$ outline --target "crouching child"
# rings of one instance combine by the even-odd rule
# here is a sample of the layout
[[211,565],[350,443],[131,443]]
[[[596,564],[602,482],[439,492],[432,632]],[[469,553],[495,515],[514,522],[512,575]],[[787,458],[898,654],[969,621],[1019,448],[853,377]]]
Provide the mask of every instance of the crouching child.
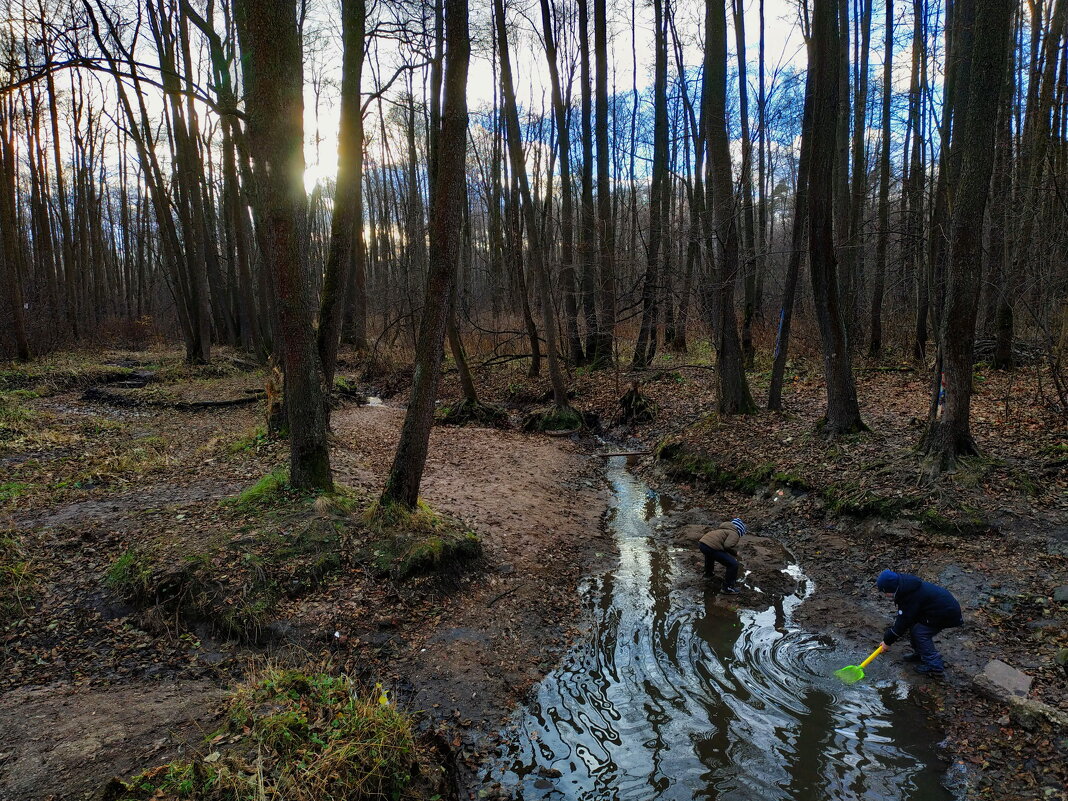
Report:
[[956,598],[945,588],[922,580],[913,575],[885,570],[878,576],[876,583],[878,590],[892,597],[899,610],[892,624],[884,633],[883,644],[889,646],[908,633],[914,652],[905,655],[904,660],[917,663],[914,669],[921,674],[939,676],[943,675],[945,668],[944,660],[934,645],[933,637],[945,629],[961,626],[963,622],[961,608]]
[[726,568],[722,592],[732,594],[740,592],[735,584],[739,570],[739,564],[736,549],[741,537],[747,532],[747,527],[739,517],[714,527],[695,525],[685,526],[679,531],[679,535],[689,541],[696,542],[704,558],[704,574],[706,578],[714,577],[716,563],[722,564]]

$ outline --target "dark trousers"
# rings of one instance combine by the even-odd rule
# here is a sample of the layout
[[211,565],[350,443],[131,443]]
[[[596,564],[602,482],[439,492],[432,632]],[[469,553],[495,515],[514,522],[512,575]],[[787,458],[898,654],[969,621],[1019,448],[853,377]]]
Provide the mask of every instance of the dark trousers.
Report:
[[923,665],[939,671],[946,669],[941,655],[936,648],[933,642],[933,637],[945,629],[954,626],[937,626],[924,623],[914,623],[910,630],[910,638],[911,644]]
[[724,565],[726,572],[724,583],[724,587],[733,587],[738,574],[739,566],[737,559],[727,552],[713,549],[702,543],[698,543],[704,558],[704,568],[705,576],[710,577],[714,575],[715,562]]

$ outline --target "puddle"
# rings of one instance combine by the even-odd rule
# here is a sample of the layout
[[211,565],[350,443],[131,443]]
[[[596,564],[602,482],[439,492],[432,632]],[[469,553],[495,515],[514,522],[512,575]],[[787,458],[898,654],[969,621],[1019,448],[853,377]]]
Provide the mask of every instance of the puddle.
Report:
[[530,704],[517,715],[503,739],[507,744],[486,774],[524,799],[796,799],[802,801],[853,799],[952,799],[940,782],[945,765],[935,754],[938,733],[908,699],[909,684],[869,674],[870,680],[845,688],[832,675],[853,656],[792,623],[792,612],[814,588],[796,565],[786,570],[798,582],[795,594],[769,598],[766,609],[737,609],[695,576],[700,560],[652,530],[658,518],[668,511],[668,499],[654,493],[625,469],[626,456],[610,458],[607,475],[615,491],[608,523],[617,541],[621,561],[614,571],[589,581],[583,589],[592,623],[589,639],[576,645],[534,691]]

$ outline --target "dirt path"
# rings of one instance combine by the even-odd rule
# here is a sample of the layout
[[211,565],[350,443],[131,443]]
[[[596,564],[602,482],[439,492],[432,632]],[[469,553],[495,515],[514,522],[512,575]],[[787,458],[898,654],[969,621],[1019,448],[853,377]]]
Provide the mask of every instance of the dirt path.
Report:
[[[492,727],[552,665],[569,640],[568,627],[578,608],[577,584],[613,546],[600,525],[606,505],[601,462],[572,442],[490,429],[435,427],[421,495],[435,508],[460,517],[480,534],[485,552],[483,570],[460,579],[460,592],[440,592],[433,588],[400,586],[389,599],[390,613],[369,611],[370,578],[358,570],[340,578],[325,593],[296,602],[288,609],[287,620],[322,644],[334,639],[332,657],[354,670],[370,662],[379,665],[393,680],[408,688],[406,699],[413,709],[476,724],[462,736],[469,745],[491,733]],[[388,467],[403,414],[389,407],[355,407],[335,416],[335,431],[340,444],[338,478],[353,485],[379,486]]]
[[93,794],[105,779],[134,772],[160,758],[171,758],[197,746],[214,721],[214,709],[224,693],[211,682],[139,682],[106,689],[79,688],[68,685],[16,689],[0,697],[3,743],[0,752],[0,799],[14,801],[25,799],[66,801]]

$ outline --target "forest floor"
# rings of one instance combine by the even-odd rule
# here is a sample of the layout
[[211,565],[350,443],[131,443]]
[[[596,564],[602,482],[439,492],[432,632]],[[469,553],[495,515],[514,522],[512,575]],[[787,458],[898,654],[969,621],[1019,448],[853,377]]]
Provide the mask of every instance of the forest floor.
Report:
[[[286,446],[263,436],[263,371],[225,353],[209,367],[184,367],[175,351],[58,356],[27,369],[0,367],[0,595],[0,737],[0,799],[75,799],[90,794],[112,775],[126,775],[198,749],[214,724],[221,693],[263,661],[346,673],[389,686],[420,718],[465,788],[477,789],[473,768],[494,746],[500,725],[573,638],[580,578],[613,562],[613,544],[602,528],[607,499],[596,439],[520,434],[514,424],[547,396],[548,384],[507,364],[478,371],[481,399],[510,409],[511,429],[435,427],[421,494],[434,509],[458,517],[482,539],[483,555],[472,569],[398,582],[385,577],[364,554],[368,534],[343,514],[373,501],[391,462],[409,379],[406,370],[342,361],[342,372],[359,391],[385,398],[386,404],[341,403],[333,414],[333,462],[350,506],[327,508],[248,494],[286,460]],[[706,357],[665,354],[639,377],[658,414],[647,424],[617,423],[618,403],[632,376],[610,371],[574,375],[575,407],[598,416],[613,448],[654,451],[637,465],[651,485],[722,516],[742,515],[756,533],[777,539],[796,554],[818,592],[800,608],[801,622],[867,653],[893,611],[874,589],[874,576],[885,566],[946,584],[965,606],[966,627],[941,637],[950,668],[944,681],[918,681],[917,697],[946,730],[946,757],[972,766],[968,798],[1063,799],[1068,751],[1064,727],[1011,715],[1009,706],[978,694],[970,681],[992,657],[1032,676],[1031,697],[1068,713],[1068,682],[1053,656],[1068,645],[1063,587],[1068,581],[1068,423],[1049,398],[1042,367],[1003,373],[977,368],[973,428],[984,455],[933,479],[915,450],[927,406],[926,372],[890,362],[858,365],[858,390],[869,433],[827,442],[814,433],[824,394],[816,362],[790,367],[785,411],[723,420],[714,415],[715,377]],[[767,373],[759,363],[750,377],[757,395],[766,392]],[[315,553],[290,548],[297,534],[312,536]],[[455,374],[447,370],[441,396],[458,397]]]

